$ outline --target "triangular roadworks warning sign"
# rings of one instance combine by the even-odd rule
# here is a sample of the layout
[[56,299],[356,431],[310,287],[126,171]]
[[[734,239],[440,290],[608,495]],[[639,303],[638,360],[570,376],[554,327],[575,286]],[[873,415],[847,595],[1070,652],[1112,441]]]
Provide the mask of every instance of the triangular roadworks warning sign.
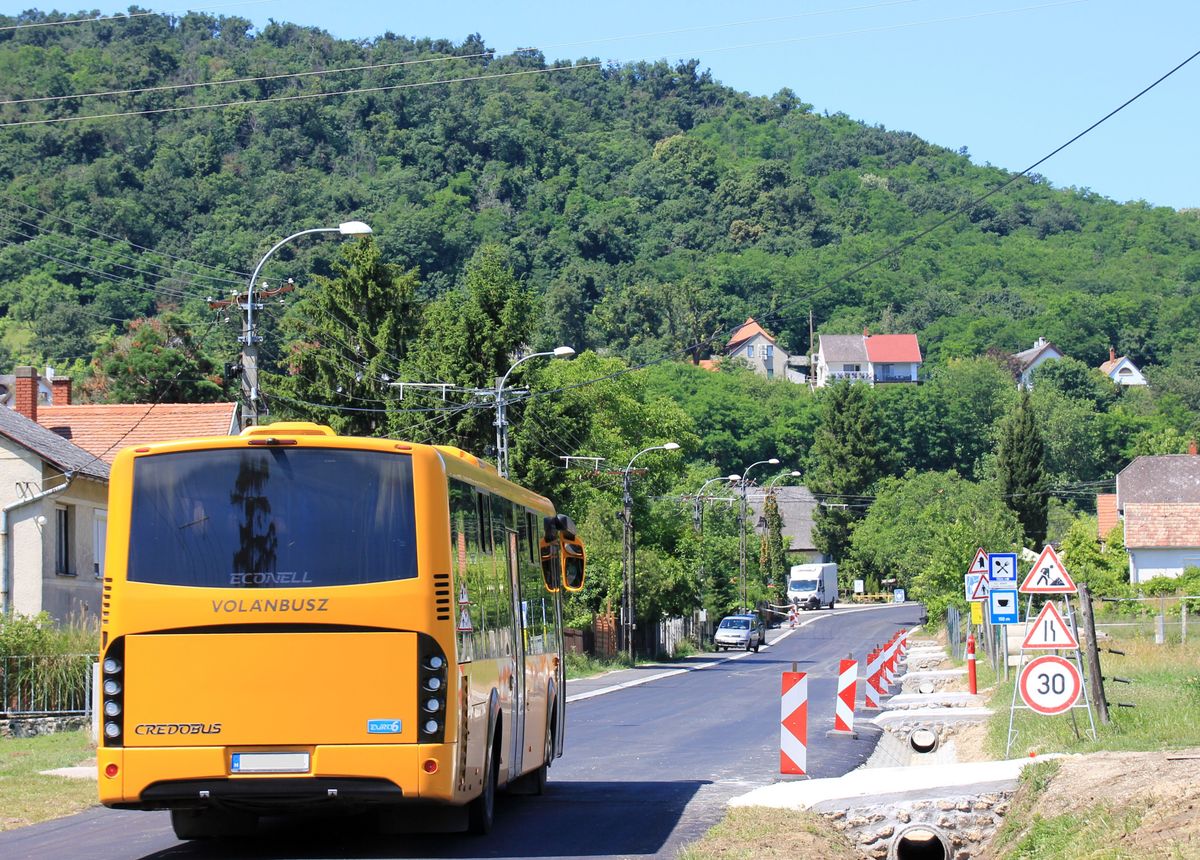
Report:
[[988,573],[988,553],[982,548],[978,548],[973,560],[968,569],[967,573],[976,573],[983,574],[985,578]]
[[979,579],[970,598],[971,601],[980,601],[987,602],[990,590],[990,583],[985,573]]
[[1052,546],[1047,545],[1041,552],[1019,589],[1020,593],[1033,594],[1068,594],[1077,592],[1077,587],[1062,564]]
[[469,611],[465,608],[463,608],[460,613],[460,617],[457,629],[458,632],[473,632],[473,625],[471,620]]
[[1079,645],[1077,639],[1053,604],[1049,602],[1044,606],[1034,622],[1029,626],[1021,649],[1062,649],[1079,650]]

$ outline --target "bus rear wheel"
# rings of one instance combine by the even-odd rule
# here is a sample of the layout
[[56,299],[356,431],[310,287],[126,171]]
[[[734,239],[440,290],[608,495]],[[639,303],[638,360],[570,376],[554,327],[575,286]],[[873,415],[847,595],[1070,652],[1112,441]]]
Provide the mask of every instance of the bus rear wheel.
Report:
[[184,840],[251,836],[257,828],[257,817],[248,813],[212,808],[171,810],[172,827],[177,838]]
[[499,765],[497,750],[499,743],[499,727],[497,727],[497,735],[488,749],[484,782],[480,795],[470,802],[468,809],[468,828],[470,833],[481,836],[490,833],[494,823],[495,799]]

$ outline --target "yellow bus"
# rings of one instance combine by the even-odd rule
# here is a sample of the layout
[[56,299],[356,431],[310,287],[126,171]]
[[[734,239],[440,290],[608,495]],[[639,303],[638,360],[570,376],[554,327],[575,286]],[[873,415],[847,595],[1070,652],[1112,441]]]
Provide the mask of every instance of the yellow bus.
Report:
[[112,466],[102,621],[102,723],[98,761],[100,802],[115,809],[168,809],[180,839],[252,833],[260,816],[296,810],[377,809],[382,823],[403,827],[417,809],[422,823],[486,834],[492,825],[496,789],[541,794],[550,762],[563,751],[565,692],[561,598],[584,583],[584,554],[573,523],[545,498],[499,477],[495,469],[458,448],[339,436],[326,426],[297,422],[247,428],[240,436],[183,440],[123,450]]

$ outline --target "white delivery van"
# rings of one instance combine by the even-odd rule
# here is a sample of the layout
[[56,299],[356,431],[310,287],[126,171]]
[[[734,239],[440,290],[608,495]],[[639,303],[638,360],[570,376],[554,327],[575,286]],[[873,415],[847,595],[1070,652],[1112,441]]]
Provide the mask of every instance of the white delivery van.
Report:
[[789,602],[802,609],[817,609],[823,607],[833,608],[837,599],[838,580],[836,563],[815,563],[791,566],[787,594]]

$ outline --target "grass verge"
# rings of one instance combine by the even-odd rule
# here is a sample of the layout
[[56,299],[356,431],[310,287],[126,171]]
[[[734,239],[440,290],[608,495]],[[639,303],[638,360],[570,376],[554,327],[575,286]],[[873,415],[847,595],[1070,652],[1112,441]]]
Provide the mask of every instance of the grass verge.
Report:
[[808,812],[757,807],[732,808],[723,821],[708,831],[702,839],[682,849],[678,855],[679,860],[759,860],[764,857],[791,860],[798,858],[820,858],[824,860],[859,860],[860,856],[844,835],[828,826],[819,816]]
[[75,780],[62,777],[41,775],[39,771],[77,765],[94,757],[94,750],[85,730],[30,738],[0,738],[0,830],[12,829],[78,812],[97,803],[96,783],[90,780]]
[[[1046,717],[1018,707],[1012,720],[1016,736],[1009,755],[1021,756],[1034,752],[1088,753],[1103,750],[1146,751],[1200,746],[1200,642],[1155,645],[1152,639],[1136,636],[1108,641],[1111,647],[1125,652],[1123,656],[1102,651],[1101,670],[1106,679],[1116,676],[1131,680],[1131,685],[1105,681],[1111,723],[1096,723],[1098,740],[1091,740],[1087,711],[1078,708],[1062,716]],[[998,681],[990,704],[996,710],[988,726],[987,749],[997,759],[1005,755],[1010,706],[1016,681],[1016,667],[1012,667],[1007,681]],[[1116,701],[1134,704],[1133,708],[1116,707]]]

